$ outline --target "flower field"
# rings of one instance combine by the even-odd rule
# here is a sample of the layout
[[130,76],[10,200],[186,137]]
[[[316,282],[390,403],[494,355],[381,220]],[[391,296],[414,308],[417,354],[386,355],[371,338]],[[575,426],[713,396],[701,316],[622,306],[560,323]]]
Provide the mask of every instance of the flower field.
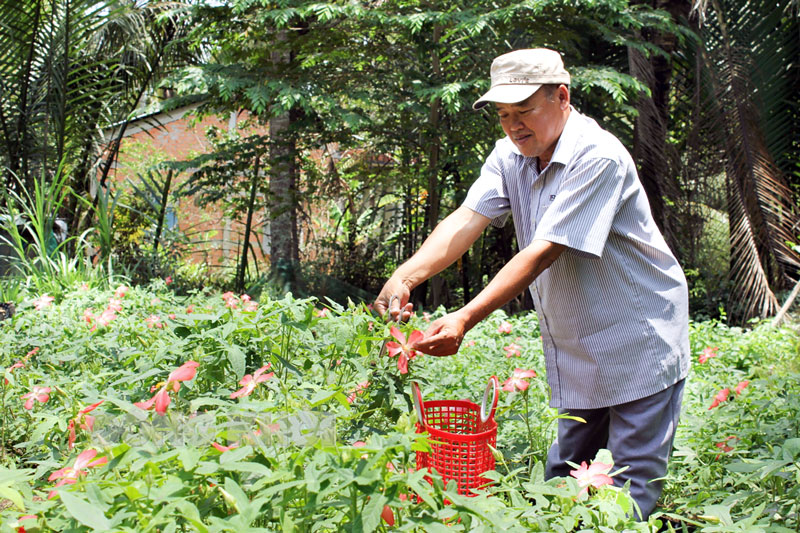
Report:
[[[365,306],[325,307],[316,300],[251,298],[246,295],[200,293],[178,298],[162,279],[142,288],[115,283],[112,290],[78,284],[58,295],[36,294],[17,307],[16,315],[0,322],[0,366],[2,370],[2,461],[0,465],[0,531],[405,531],[800,531],[800,344],[796,330],[758,326],[746,331],[714,322],[692,323],[691,336],[694,364],[686,387],[683,415],[662,503],[647,524],[632,521],[632,503],[625,488],[611,485],[617,468],[608,452],[575,468],[572,477],[543,481],[543,461],[555,428],[556,414],[549,407],[537,321],[534,314],[509,317],[498,311],[469,333],[458,356],[437,358],[412,353],[406,346],[431,318],[425,314],[401,326],[386,324]],[[430,450],[426,437],[416,433],[410,383],[417,380],[425,399],[481,399],[488,378],[494,374],[502,382],[496,417],[499,426],[492,485],[472,498],[457,493],[455,485],[415,469],[415,451]]]

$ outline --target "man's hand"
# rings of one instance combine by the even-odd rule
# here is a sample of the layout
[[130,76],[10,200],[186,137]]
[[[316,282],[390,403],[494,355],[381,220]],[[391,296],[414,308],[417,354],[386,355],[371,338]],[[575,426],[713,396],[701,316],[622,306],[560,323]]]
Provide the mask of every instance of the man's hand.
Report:
[[465,319],[457,312],[453,312],[433,322],[426,331],[424,338],[411,346],[409,347],[423,353],[435,356],[446,356],[455,354],[458,350],[460,346],[467,329]]
[[382,316],[389,312],[391,321],[400,322],[405,322],[409,320],[413,312],[413,305],[408,301],[410,297],[410,291],[407,285],[400,281],[394,278],[390,278],[386,283],[372,306]]

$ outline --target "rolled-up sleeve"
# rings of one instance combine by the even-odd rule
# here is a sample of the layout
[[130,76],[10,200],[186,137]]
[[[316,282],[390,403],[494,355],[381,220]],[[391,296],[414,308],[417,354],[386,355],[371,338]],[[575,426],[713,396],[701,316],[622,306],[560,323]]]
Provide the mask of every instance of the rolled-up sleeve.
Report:
[[471,186],[463,205],[482,215],[492,219],[491,225],[502,227],[510,214],[510,202],[504,178],[504,170],[499,158],[498,150],[496,147],[487,159],[482,168],[480,176]]
[[623,182],[618,173],[618,163],[612,159],[595,158],[570,171],[561,185],[553,202],[548,207],[537,226],[533,239],[554,242],[595,257],[601,257],[607,239],[621,198]]

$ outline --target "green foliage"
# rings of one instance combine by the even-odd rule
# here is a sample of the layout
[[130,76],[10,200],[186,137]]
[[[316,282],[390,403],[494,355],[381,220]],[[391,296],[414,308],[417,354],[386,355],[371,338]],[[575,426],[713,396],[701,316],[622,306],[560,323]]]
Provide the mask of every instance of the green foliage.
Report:
[[[387,529],[389,516],[396,529],[422,531],[651,531],[684,525],[704,531],[780,531],[797,526],[798,426],[798,341],[792,330],[759,328],[749,333],[714,322],[694,323],[691,335],[694,354],[716,345],[718,355],[697,366],[689,379],[663,511],[644,523],[633,522],[628,489],[605,486],[582,494],[575,478],[543,479],[543,457],[552,438],[554,411],[548,408],[538,324],[532,313],[511,318],[498,311],[469,333],[458,356],[447,358],[415,357],[406,375],[398,373],[396,360],[380,355],[389,327],[362,306],[318,308],[314,299],[263,298],[257,304],[244,296],[200,292],[180,298],[160,279],[147,287],[107,289],[72,286],[51,305],[38,310],[25,300],[14,317],[0,323],[0,364],[7,382],[2,388],[4,466],[0,470],[0,493],[11,505],[3,507],[1,531],[102,529],[137,531],[176,528],[202,531],[261,530],[326,531],[375,531]],[[498,410],[497,470],[488,474],[493,484],[475,497],[464,497],[434,474],[430,483],[415,467],[414,452],[428,449],[424,435],[416,434],[408,387],[411,378],[421,383],[425,399],[468,398],[478,401],[490,374],[504,379],[517,367],[538,371],[526,394],[501,392]],[[48,478],[91,447],[104,459],[48,498],[57,481]],[[136,406],[164,387],[172,399],[163,416]],[[749,385],[712,410],[707,409],[717,391],[747,379]],[[22,396],[34,386],[50,387],[49,399],[24,410]],[[75,448],[69,450],[69,424],[88,406],[100,401],[89,430],[84,417],[75,422]],[[170,385],[163,383],[188,361],[198,362],[196,373]],[[244,397],[229,398],[252,377],[275,372]],[[415,317],[403,330],[423,328],[434,316]],[[116,317],[101,325],[99,310],[117,305]],[[714,445],[725,442],[732,451]]]

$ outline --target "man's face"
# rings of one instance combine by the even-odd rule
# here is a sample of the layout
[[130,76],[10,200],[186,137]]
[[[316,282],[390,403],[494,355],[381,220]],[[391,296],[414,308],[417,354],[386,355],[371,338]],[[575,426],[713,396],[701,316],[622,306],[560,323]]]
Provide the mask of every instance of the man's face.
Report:
[[538,157],[542,160],[549,162],[564,126],[569,108],[569,94],[566,86],[562,85],[550,95],[546,88],[541,88],[524,101],[513,104],[496,103],[497,112],[504,131],[524,156],[531,157]]

